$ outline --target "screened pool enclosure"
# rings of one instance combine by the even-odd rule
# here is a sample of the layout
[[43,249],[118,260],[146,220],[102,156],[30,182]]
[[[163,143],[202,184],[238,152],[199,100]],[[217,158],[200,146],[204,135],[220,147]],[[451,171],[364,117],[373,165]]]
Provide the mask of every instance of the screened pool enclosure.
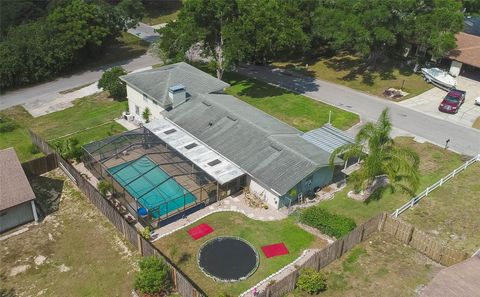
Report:
[[197,161],[198,157],[210,152],[201,149],[203,144],[189,143],[181,146],[190,153],[195,153],[196,159],[187,154],[174,145],[167,139],[162,139],[163,135],[167,136],[172,139],[171,127],[166,133],[153,132],[143,127],[88,144],[83,147],[84,153],[83,161],[86,167],[100,180],[105,180],[113,185],[113,196],[140,222],[155,228],[167,219],[172,220],[179,218],[184,214],[212,203],[238,191],[245,186],[245,176],[242,172],[238,172],[227,179],[216,178],[215,174],[209,174],[206,170],[211,172],[210,167],[217,166],[219,157],[207,162],[205,166]]

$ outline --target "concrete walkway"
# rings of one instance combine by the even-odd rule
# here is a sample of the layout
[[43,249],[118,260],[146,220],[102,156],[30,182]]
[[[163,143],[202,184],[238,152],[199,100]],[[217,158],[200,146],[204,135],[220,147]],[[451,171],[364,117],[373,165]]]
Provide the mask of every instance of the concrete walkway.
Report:
[[241,213],[254,220],[269,221],[281,220],[286,218],[288,214],[272,208],[267,209],[259,208],[252,208],[247,205],[244,199],[243,193],[236,196],[230,196],[220,201],[214,203],[206,207],[191,214],[184,218],[154,230],[157,235],[154,241],[166,236],[194,223],[199,220],[213,213],[228,211]]

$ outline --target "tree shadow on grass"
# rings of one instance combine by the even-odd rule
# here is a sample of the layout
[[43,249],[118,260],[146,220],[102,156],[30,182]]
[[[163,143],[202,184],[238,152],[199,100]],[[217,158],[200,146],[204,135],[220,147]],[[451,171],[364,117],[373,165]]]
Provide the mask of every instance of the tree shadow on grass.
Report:
[[375,201],[379,201],[383,196],[389,187],[382,187],[377,189],[376,188],[375,192],[370,195],[364,203],[368,205],[371,202]]
[[44,176],[28,176],[29,180],[35,195],[37,203],[42,213],[40,217],[41,220],[50,214],[55,212],[59,210],[60,203],[61,197],[63,190],[64,185],[64,181],[60,179],[57,179]]

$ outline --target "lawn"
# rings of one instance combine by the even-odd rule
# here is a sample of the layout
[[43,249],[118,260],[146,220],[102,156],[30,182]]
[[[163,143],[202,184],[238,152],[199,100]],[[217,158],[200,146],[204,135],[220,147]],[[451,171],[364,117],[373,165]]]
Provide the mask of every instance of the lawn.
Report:
[[182,0],[168,0],[166,1],[160,1],[159,3],[149,2],[145,3],[146,13],[145,17],[141,21],[150,25],[155,25],[165,23],[172,21],[176,19],[179,13],[182,6]]
[[127,103],[114,101],[108,97],[106,91],[89,96],[74,101],[74,106],[61,111],[48,114],[40,117],[34,118],[21,106],[17,106],[1,111],[0,116],[5,116],[15,121],[19,125],[14,131],[0,134],[0,149],[13,146],[15,149],[21,161],[26,161],[39,156],[41,154],[33,154],[31,150],[31,141],[27,129],[31,129],[48,140],[56,139],[66,135],[77,138],[82,144],[101,139],[120,132],[125,131],[124,127],[114,122],[114,119],[119,117],[126,108]]
[[[213,214],[193,224],[207,223],[214,228],[214,232],[196,241],[190,237],[185,228],[155,242],[155,245],[175,263],[209,296],[217,296],[223,292],[231,296],[237,296],[260,281],[292,261],[299,256],[305,248],[320,248],[327,243],[305,231],[296,225],[293,217],[280,221],[266,222],[249,219],[241,213],[227,212]],[[197,255],[199,247],[208,240],[223,235],[228,235],[241,237],[251,243],[259,253],[260,263],[256,272],[248,280],[232,283],[217,283],[202,273],[197,264]],[[285,243],[290,253],[287,255],[266,259],[261,250],[261,246],[281,242]]]
[[2,251],[0,255],[0,273],[1,277],[0,288],[1,296],[111,296],[131,296],[134,278],[139,256],[107,220],[73,185],[59,169],[30,179],[38,200],[48,216],[36,226],[31,225],[28,231],[2,241]]
[[[402,244],[389,235],[382,232],[374,233],[368,240],[361,243],[342,257],[321,270],[327,277],[327,290],[316,296],[329,297],[372,296],[385,296],[412,297],[418,295],[418,289],[425,285],[442,269],[441,265],[437,264],[413,249]],[[313,296],[303,293],[295,292],[287,295],[289,297],[302,297]]]
[[[274,65],[298,71],[307,75],[313,76],[319,79],[328,81],[339,84],[378,96],[382,97],[385,90],[391,87],[399,89],[403,86],[403,90],[409,94],[402,99],[413,97],[432,88],[432,86],[424,81],[421,75],[413,73],[413,66],[405,66],[399,67],[390,62],[380,65],[372,69],[366,66],[359,58],[349,55],[340,55],[327,58],[320,58],[315,60],[304,62],[280,62],[274,63]],[[308,63],[308,69],[304,66]]]
[[480,248],[480,233],[478,229],[480,225],[479,204],[480,206],[480,184],[478,179],[480,175],[480,163],[477,162],[469,167],[453,179],[424,198],[414,208],[403,213],[400,217],[405,220],[411,223],[452,247],[463,250],[471,254]]
[[[325,208],[334,213],[338,213],[354,219],[359,224],[369,218],[383,211],[392,212],[413,197],[398,191],[392,194],[390,191],[378,192],[365,203],[351,199],[347,195],[348,191],[352,190],[352,187],[347,184],[346,188],[340,192],[336,193],[334,199],[320,203],[320,206]],[[408,137],[399,137],[394,140],[400,145],[409,147],[418,153],[420,157],[420,185],[418,192],[422,191],[428,186],[432,184],[444,176],[463,163],[462,156],[429,143],[419,143]],[[455,178],[448,183],[456,183]],[[440,188],[438,191],[444,190]]]
[[225,91],[229,94],[235,96],[242,100],[271,115],[304,132],[321,127],[328,122],[329,112],[332,111],[332,125],[340,129],[345,130],[359,122],[359,118],[357,114],[351,113],[327,104],[312,99],[268,84],[263,82],[234,73],[226,73],[222,79],[232,86]]

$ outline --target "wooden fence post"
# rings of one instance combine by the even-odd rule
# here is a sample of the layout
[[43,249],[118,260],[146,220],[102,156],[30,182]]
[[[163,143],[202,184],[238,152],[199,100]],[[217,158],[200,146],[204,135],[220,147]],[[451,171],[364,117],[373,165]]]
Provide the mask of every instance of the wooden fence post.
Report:
[[140,253],[141,256],[143,256],[142,241],[141,235],[138,232],[137,235],[137,239],[138,249]]
[[[384,227],[385,222],[387,218],[387,213],[385,212],[383,212],[382,216],[379,222],[378,229],[378,231],[382,231]],[[398,212],[398,209],[397,210]]]

